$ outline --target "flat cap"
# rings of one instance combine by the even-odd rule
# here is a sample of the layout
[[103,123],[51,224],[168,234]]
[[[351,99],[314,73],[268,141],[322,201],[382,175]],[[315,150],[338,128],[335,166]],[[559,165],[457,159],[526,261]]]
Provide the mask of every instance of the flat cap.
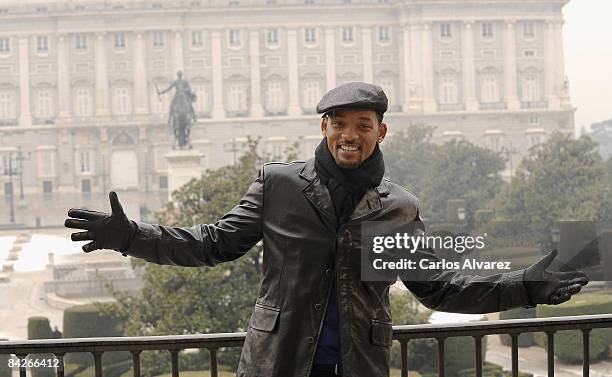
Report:
[[332,89],[325,94],[319,103],[316,108],[317,113],[324,114],[335,108],[346,107],[366,109],[374,110],[381,115],[385,113],[388,107],[388,100],[386,95],[381,87],[377,85],[361,82],[349,82]]

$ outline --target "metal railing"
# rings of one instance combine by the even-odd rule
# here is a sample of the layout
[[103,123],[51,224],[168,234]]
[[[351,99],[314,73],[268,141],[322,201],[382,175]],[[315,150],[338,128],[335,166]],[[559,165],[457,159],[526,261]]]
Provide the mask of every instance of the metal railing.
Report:
[[[413,325],[394,326],[393,339],[399,341],[401,346],[401,377],[408,377],[408,353],[407,344],[411,339],[432,338],[437,339],[438,349],[438,376],[445,377],[444,361],[445,341],[449,337],[472,336],[475,342],[475,365],[476,377],[482,377],[483,370],[482,347],[482,336],[497,334],[507,334],[511,336],[512,377],[518,377],[518,338],[521,333],[536,332],[545,332],[547,336],[547,365],[549,377],[554,377],[554,332],[565,330],[581,330],[583,335],[583,376],[589,376],[589,333],[594,328],[612,328],[612,314],[595,315],[524,319],[498,320],[457,324]],[[131,351],[134,377],[140,377],[140,353],[145,350],[165,350],[171,353],[172,377],[179,377],[178,353],[183,349],[206,348],[210,353],[212,377],[218,377],[217,350],[222,347],[241,347],[244,342],[246,332],[192,335],[90,338],[34,340],[24,341],[0,341],[0,354],[15,354],[20,360],[20,377],[26,377],[26,357],[31,354],[54,354],[59,361],[56,371],[58,377],[64,377],[64,354],[76,352],[91,352],[94,358],[95,376],[102,377],[102,356],[105,351]]]

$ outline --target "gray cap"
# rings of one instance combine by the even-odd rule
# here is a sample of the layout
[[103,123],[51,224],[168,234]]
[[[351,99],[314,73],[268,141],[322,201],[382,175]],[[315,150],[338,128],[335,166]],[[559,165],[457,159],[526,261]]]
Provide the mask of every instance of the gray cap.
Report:
[[332,89],[326,93],[316,107],[317,113],[324,114],[335,108],[345,107],[367,109],[374,110],[382,116],[386,111],[388,106],[388,100],[382,88],[377,85],[361,82],[349,82]]

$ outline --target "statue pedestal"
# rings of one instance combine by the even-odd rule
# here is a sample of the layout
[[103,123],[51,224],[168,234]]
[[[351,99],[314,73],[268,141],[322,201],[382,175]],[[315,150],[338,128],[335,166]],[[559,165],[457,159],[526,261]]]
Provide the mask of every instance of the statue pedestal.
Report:
[[197,179],[201,177],[202,173],[202,160],[203,154],[194,150],[174,150],[165,156],[168,168],[168,200],[172,202],[172,192],[178,189],[193,178]]

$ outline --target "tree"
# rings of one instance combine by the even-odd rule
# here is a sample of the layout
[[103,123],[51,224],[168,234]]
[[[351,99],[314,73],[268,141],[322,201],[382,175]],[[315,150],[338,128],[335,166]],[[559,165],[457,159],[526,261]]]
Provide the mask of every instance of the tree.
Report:
[[504,168],[504,159],[500,154],[463,140],[452,140],[440,145],[434,144],[431,140],[433,128],[421,125],[414,125],[392,139],[385,148],[385,161],[389,178],[405,187],[419,197],[422,216],[428,219],[446,221],[447,203],[449,199],[464,199],[466,204],[467,223],[472,224],[476,210],[488,206],[503,183],[498,173]]
[[596,145],[590,138],[583,136],[576,140],[569,135],[555,131],[547,142],[531,148],[527,157],[521,161],[511,184],[507,186],[497,195],[494,205],[497,219],[517,221],[524,225],[523,237],[530,236],[542,242],[549,242],[550,230],[559,219],[593,220],[602,224],[609,223],[611,204],[609,187],[611,181],[606,179],[605,168],[597,151]]

